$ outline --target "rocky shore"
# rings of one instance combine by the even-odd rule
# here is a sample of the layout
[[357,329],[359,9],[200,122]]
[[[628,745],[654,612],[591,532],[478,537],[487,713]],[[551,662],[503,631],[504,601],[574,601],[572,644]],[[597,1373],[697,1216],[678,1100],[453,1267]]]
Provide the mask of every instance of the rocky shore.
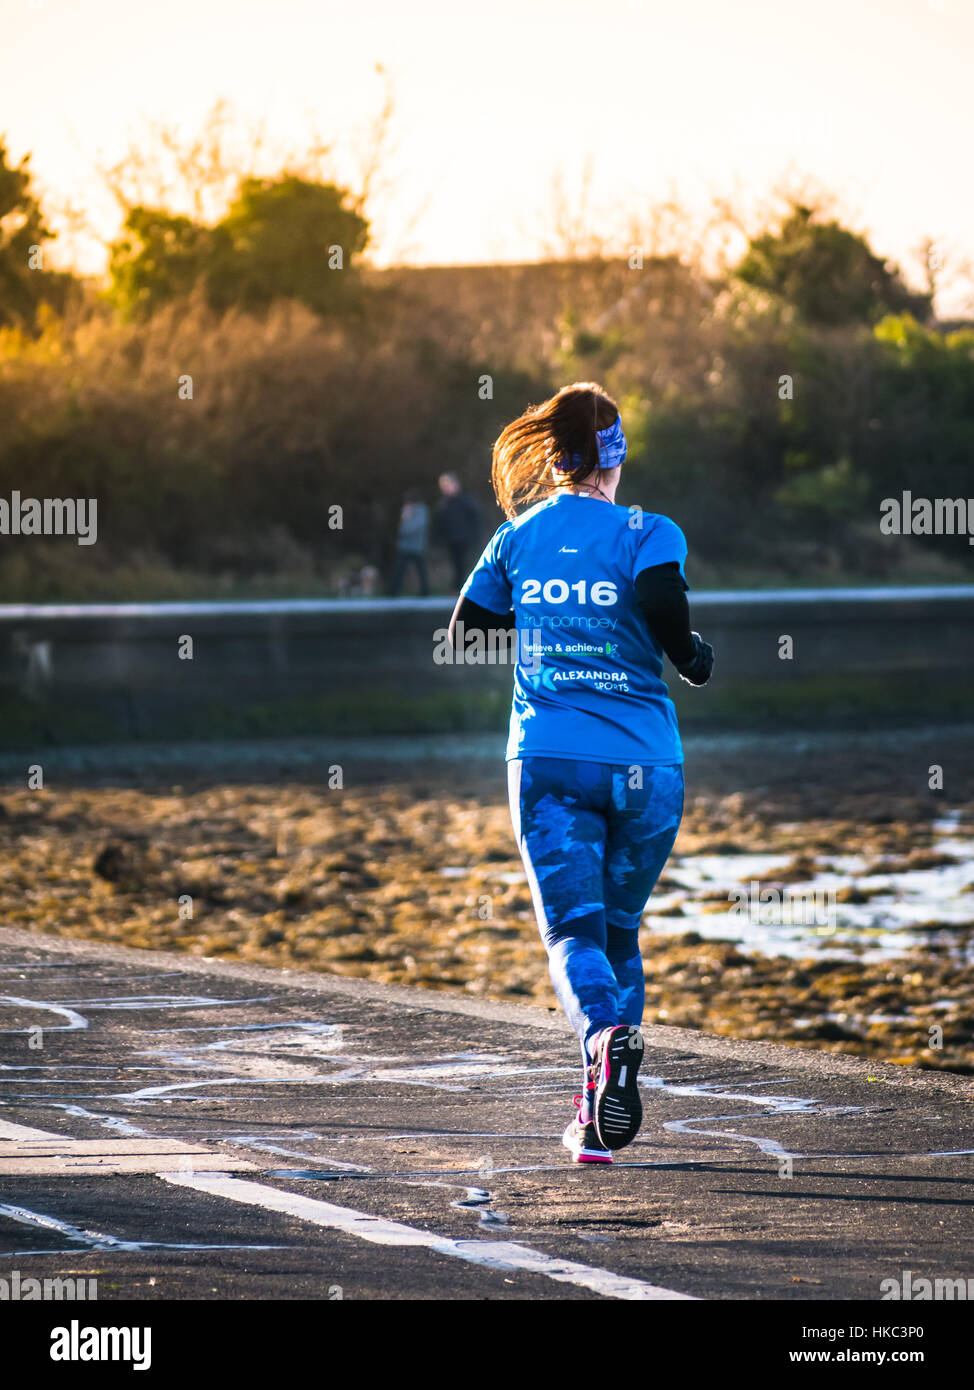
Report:
[[[337,789],[309,778],[297,783],[270,776],[239,784],[200,777],[175,784],[160,773],[138,784],[61,786],[55,790],[4,789],[0,794],[0,839],[3,845],[0,915],[6,924],[57,934],[416,985],[556,1005],[503,798],[502,770],[492,768],[366,776]],[[647,912],[643,937],[648,1019],[723,1034],[847,1052],[905,1064],[974,1072],[974,796],[932,794],[920,769],[891,784],[888,759],[875,769],[819,766],[804,781],[767,768],[742,792],[739,759],[695,769],[678,844]],[[767,926],[749,934],[730,910],[730,884],[780,893],[798,882],[830,888],[836,916],[830,925]]]

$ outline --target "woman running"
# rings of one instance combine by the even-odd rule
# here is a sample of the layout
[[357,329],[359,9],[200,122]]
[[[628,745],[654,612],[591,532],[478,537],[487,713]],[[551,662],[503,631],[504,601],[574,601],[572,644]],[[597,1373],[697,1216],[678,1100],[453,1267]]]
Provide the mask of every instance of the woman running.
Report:
[[644,976],[637,937],[642,913],[674,843],[684,807],[683,758],[675,711],[662,678],[663,651],[685,681],[703,686],[712,672],[714,649],[690,629],[683,568],[688,549],[682,530],[666,516],[614,504],[627,445],[616,403],[595,383],[575,383],[506,426],[493,447],[492,482],[506,516],[461,591],[451,625],[451,638],[513,629],[518,645],[507,757],[511,816],[557,996],[580,1041],[583,1063],[582,1094],[562,1140],[576,1162],[612,1162],[612,1152],[634,1140],[643,1117],[636,1076],[643,1052]]

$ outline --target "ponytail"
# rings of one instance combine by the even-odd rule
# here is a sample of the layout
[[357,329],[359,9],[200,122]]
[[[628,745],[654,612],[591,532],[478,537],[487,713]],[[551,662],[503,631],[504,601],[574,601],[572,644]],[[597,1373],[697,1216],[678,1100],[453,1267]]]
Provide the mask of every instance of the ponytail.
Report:
[[577,383],[565,387],[538,407],[532,407],[504,428],[494,445],[492,459],[492,483],[497,501],[509,518],[513,518],[520,507],[528,506],[557,489],[575,486],[605,465],[598,435],[619,420],[619,412],[615,401],[595,383]]

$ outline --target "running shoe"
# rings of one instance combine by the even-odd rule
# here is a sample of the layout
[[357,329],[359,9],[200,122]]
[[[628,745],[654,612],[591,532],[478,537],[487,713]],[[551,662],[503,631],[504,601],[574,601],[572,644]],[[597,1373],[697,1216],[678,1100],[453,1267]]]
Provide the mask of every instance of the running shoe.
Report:
[[594,1102],[594,1121],[599,1140],[606,1149],[619,1150],[633,1141],[639,1130],[642,1118],[642,1108],[638,1086],[638,1071],[643,1055],[643,1039],[639,1029],[629,1024],[604,1029],[598,1036],[593,1061],[593,1068],[596,1084]]
[[599,1138],[593,1118],[593,1103],[595,1092],[595,1080],[586,1085],[585,1096],[578,1095],[573,1098],[577,1113],[564,1131],[562,1142],[571,1154],[573,1163],[612,1163],[612,1155]]

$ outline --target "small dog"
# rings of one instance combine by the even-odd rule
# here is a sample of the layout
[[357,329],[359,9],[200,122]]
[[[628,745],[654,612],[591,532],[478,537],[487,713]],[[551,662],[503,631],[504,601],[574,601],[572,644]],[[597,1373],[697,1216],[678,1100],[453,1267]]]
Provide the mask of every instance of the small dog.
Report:
[[343,598],[354,597],[373,597],[377,592],[380,576],[379,571],[375,566],[367,564],[356,571],[343,575],[340,579],[338,585],[338,596]]

